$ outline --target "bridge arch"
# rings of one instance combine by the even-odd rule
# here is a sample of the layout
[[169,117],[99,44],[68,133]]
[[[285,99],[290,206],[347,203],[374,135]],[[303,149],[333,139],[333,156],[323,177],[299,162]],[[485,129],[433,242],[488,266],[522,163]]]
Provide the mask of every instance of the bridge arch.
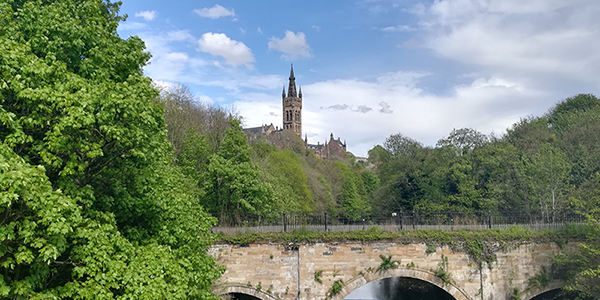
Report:
[[257,298],[261,300],[276,300],[278,299],[274,296],[262,291],[257,290],[254,288],[242,285],[243,284],[229,284],[226,288],[221,294],[222,295],[233,294],[244,294],[252,296]]
[[526,300],[530,300],[538,296],[550,291],[560,289],[564,287],[564,283],[563,282],[558,280],[553,280],[548,286],[542,287],[536,287],[528,288],[524,289],[522,293],[521,292],[522,299]]
[[432,272],[414,268],[397,268],[393,269],[390,269],[384,272],[371,273],[356,277],[350,280],[339,293],[330,298],[333,300],[342,300],[353,291],[365,285],[370,282],[391,277],[408,277],[418,279],[430,283],[439,288],[445,291],[458,300],[470,300],[466,293],[452,283],[446,284]]

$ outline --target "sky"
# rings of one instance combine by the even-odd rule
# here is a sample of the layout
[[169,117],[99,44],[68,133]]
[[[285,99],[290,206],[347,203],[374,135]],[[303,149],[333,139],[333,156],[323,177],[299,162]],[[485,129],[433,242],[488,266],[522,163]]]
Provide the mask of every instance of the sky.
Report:
[[469,127],[486,134],[502,135],[511,125],[523,118],[542,115],[558,102],[581,93],[600,95],[600,0],[412,0],[242,1],[122,0],[121,14],[128,14],[128,19],[119,25],[118,32],[121,37],[140,36],[153,57],[143,72],[160,85],[182,84],[188,86],[198,100],[234,108],[243,118],[243,127],[255,127],[264,124],[282,125],[281,93],[293,64],[297,85],[302,87],[303,96],[302,137],[308,136],[309,143],[325,142],[331,133],[347,142],[348,150],[359,156],[367,156],[367,151],[397,132],[432,147],[454,129]]

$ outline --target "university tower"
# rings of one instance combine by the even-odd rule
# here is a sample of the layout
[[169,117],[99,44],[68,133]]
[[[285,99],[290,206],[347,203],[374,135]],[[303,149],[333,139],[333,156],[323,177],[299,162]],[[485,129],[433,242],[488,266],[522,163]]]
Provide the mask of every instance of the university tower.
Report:
[[292,64],[290,73],[288,90],[286,97],[285,85],[283,88],[282,99],[283,121],[283,129],[292,131],[301,137],[302,129],[302,92],[300,87],[298,94],[297,92],[293,68]]

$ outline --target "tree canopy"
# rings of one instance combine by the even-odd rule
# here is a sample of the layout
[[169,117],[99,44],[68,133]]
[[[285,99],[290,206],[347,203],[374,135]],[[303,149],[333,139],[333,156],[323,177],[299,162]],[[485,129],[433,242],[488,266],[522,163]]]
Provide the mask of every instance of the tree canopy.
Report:
[[159,94],[151,85],[150,79],[143,76],[142,69],[150,57],[139,37],[121,39],[116,32],[117,24],[125,18],[119,15],[119,3],[97,0],[75,1],[9,1],[0,2],[0,180],[0,212],[5,216],[0,223],[1,262],[0,293],[3,298],[28,299],[168,299],[212,298],[210,284],[220,275],[214,259],[204,253],[211,240],[209,232],[213,219],[205,213],[200,203],[200,191],[182,175],[179,167],[173,166],[162,109],[152,101]]

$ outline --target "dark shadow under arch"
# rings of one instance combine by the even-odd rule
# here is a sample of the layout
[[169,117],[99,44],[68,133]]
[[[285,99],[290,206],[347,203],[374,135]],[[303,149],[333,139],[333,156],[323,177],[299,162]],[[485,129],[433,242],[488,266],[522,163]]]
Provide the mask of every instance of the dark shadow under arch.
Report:
[[564,287],[564,283],[562,281],[558,280],[553,280],[549,285],[541,287],[534,287],[526,286],[522,288],[521,289],[521,299],[528,300],[532,300],[536,297],[555,290],[559,290],[563,288]]
[[431,272],[414,268],[399,268],[395,269],[391,269],[384,272],[369,273],[362,276],[355,277],[346,284],[339,293],[330,298],[333,300],[342,300],[352,292],[370,282],[385,278],[394,277],[407,277],[421,280],[434,285],[443,290],[452,297],[457,300],[470,300],[466,293],[457,286],[451,283],[445,283]]
[[[569,300],[574,299],[578,296],[577,293],[573,292],[569,292],[565,291],[560,288],[556,288],[558,289],[553,289],[542,293],[537,295],[530,299],[531,300]],[[594,299],[590,298],[586,300],[592,300]]]
[[232,293],[225,295],[227,297],[221,297],[224,298],[226,300],[260,300],[260,298],[251,295],[240,293]]
[[388,277],[372,281],[350,293],[345,299],[362,299],[369,298],[386,300],[397,299],[411,299],[434,300],[453,300],[457,299],[441,288],[429,282],[420,279],[409,277]]
[[270,294],[255,289],[251,287],[241,285],[229,284],[223,293],[221,293],[222,296],[229,295],[238,295],[244,297],[244,298],[238,300],[276,300],[277,298]]

